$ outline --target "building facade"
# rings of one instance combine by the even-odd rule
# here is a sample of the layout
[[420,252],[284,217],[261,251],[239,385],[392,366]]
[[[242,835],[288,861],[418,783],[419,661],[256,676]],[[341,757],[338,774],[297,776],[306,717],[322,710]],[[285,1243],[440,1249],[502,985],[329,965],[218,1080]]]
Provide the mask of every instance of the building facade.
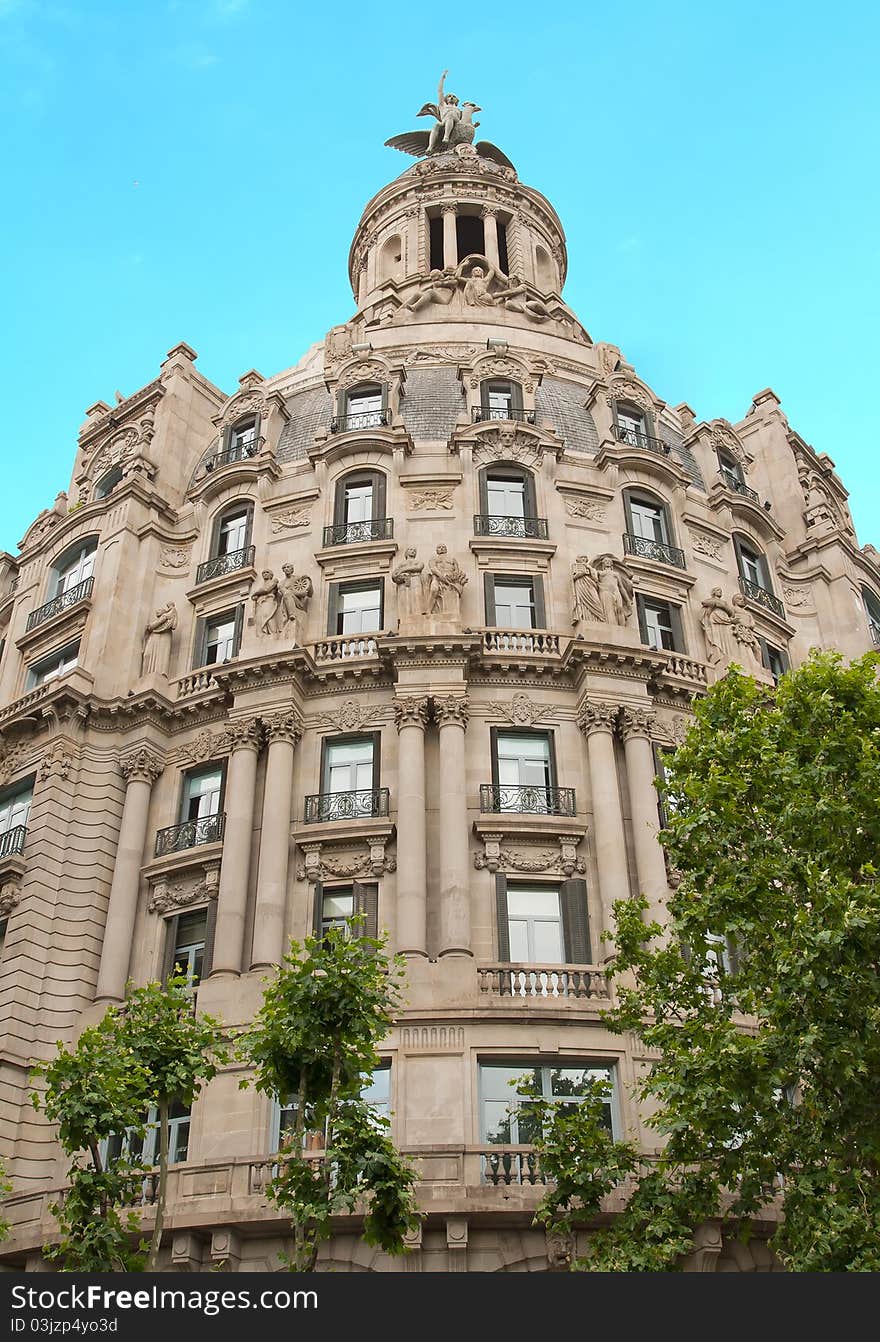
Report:
[[[27,528],[18,555],[0,554],[0,967],[2,1148],[14,1186],[0,1262],[39,1271],[65,1164],[50,1127],[30,1103],[29,1065],[122,999],[128,978],[142,984],[183,963],[198,977],[198,1004],[234,1027],[247,1023],[288,943],[359,912],[407,958],[406,998],[369,1092],[418,1168],[425,1226],[403,1264],[406,1270],[547,1270],[559,1251],[530,1221],[543,1190],[525,1108],[509,1113],[510,1076],[527,1071],[547,1096],[595,1074],[607,1079],[609,1124],[653,1148],[629,1091],[646,1060],[635,1044],[604,1029],[603,941],[613,901],[643,891],[660,917],[668,890],[654,780],[659,752],[682,739],[694,699],[734,661],[769,684],[816,645],[856,657],[880,642],[880,555],[858,543],[834,463],[798,436],[772,390],[759,391],[741,422],[698,422],[688,404],[667,405],[612,343],[594,342],[561,298],[568,257],[557,213],[492,144],[473,144],[472,107],[440,92],[433,130],[392,141],[417,159],[363,210],[348,260],[356,311],[290,368],[269,377],[249,370],[231,395],[204,378],[188,345],[172,348],[155,378],[129,399],[88,409],[67,490]],[[276,1270],[288,1231],[263,1194],[287,1115],[228,1068],[174,1121],[166,1256],[169,1269]],[[707,1226],[692,1265],[730,1271],[769,1267],[767,1248],[726,1243]],[[397,1265],[361,1245],[354,1224],[342,1224],[321,1260],[335,1270],[384,1270]]]

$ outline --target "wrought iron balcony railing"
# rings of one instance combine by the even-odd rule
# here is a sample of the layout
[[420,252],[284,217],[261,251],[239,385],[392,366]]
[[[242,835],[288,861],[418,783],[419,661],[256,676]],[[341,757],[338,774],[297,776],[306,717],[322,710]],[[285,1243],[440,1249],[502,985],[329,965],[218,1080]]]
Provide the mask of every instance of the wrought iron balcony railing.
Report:
[[575,790],[570,788],[556,788],[534,785],[508,785],[480,784],[480,808],[482,812],[537,814],[575,817],[575,807]]
[[671,449],[670,445],[658,438],[647,434],[641,429],[615,424],[614,429],[615,435],[619,441],[629,446],[638,448],[662,455],[669,455]]
[[57,596],[42,606],[34,610],[28,615],[26,625],[27,632],[59,613],[90,597],[93,589],[93,577],[89,577],[80,583]]
[[745,597],[775,614],[780,618],[785,620],[785,609],[783,603],[771,592],[757,583],[741,577],[739,581],[740,590]]
[[223,837],[225,821],[225,813],[215,813],[158,830],[156,835],[155,856],[160,857],[200,845],[220,841]]
[[481,407],[473,408],[473,422],[506,421],[524,422],[530,425],[535,425],[535,411],[509,407],[502,408],[498,407]]
[[323,545],[326,547],[375,541],[393,539],[393,518],[382,518],[368,521],[362,521],[336,526],[325,527],[323,533]]
[[629,555],[659,562],[685,570],[685,553],[680,549],[658,541],[628,533],[623,533],[624,552]]
[[262,438],[256,438],[235,444],[214,454],[204,462],[204,473],[209,473],[226,465],[252,458],[259,452],[263,442]]
[[232,551],[201,563],[197,568],[196,579],[196,584],[200,584],[211,579],[245,568],[249,567],[253,564],[255,555],[255,546],[250,546],[243,549]]
[[389,815],[389,806],[390,796],[388,788],[334,792],[310,795],[305,797],[304,819],[305,823],[323,822],[385,816]]
[[390,423],[390,410],[382,409],[363,411],[346,415],[332,416],[330,430],[333,434],[385,426]]
[[546,540],[548,536],[548,523],[546,518],[494,515],[487,515],[474,515],[474,535],[515,539],[527,539]]
[[755,502],[759,502],[759,496],[757,492],[748,486],[732,472],[721,469],[719,474],[725,487],[734,492]]
[[27,831],[25,826],[19,825],[9,829],[6,833],[0,836],[0,858],[22,853]]

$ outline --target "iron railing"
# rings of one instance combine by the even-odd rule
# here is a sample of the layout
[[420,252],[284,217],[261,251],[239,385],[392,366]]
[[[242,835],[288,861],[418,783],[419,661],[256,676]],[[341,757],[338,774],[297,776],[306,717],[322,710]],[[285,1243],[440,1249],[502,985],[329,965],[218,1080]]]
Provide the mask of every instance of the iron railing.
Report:
[[496,515],[474,515],[474,535],[519,539],[529,539],[544,540],[548,539],[548,521],[544,518]]
[[158,857],[201,845],[220,841],[223,837],[225,821],[225,813],[215,813],[158,830],[156,835],[155,856]]
[[669,455],[671,447],[661,439],[647,434],[641,429],[614,424],[615,435],[619,441],[629,446],[638,448],[662,455]]
[[520,785],[514,786],[490,784],[480,784],[480,808],[482,812],[540,814],[575,817],[575,790],[570,788],[557,788],[535,785]]
[[362,521],[336,526],[325,527],[323,533],[323,545],[326,547],[383,540],[393,539],[393,518],[382,518],[368,521]]
[[626,554],[667,564],[685,570],[685,554],[681,549],[658,541],[628,533],[623,533],[624,550]]
[[245,548],[223,554],[200,564],[197,569],[196,576],[196,584],[251,566],[255,556],[255,546],[250,546]]
[[214,454],[204,462],[204,473],[209,473],[226,465],[254,457],[259,451],[263,442],[263,438],[256,438],[235,444]]
[[748,486],[732,472],[722,468],[719,473],[722,480],[726,488],[755,502],[759,502],[759,496],[757,492]]
[[386,426],[390,423],[390,411],[386,408],[375,410],[363,411],[350,414],[332,416],[330,430],[332,434],[365,429]]
[[785,619],[785,609],[783,603],[771,592],[762,586],[745,578],[741,577],[739,581],[740,590],[745,597],[775,614],[781,619]]
[[0,837],[0,858],[22,853],[27,831],[25,826],[19,825],[11,828]]
[[60,594],[42,606],[34,610],[28,615],[26,625],[27,632],[59,613],[90,597],[93,589],[93,577],[89,577],[75,586]]
[[473,422],[504,421],[522,422],[531,425],[535,425],[535,411],[509,407],[505,408],[479,406],[473,409]]
[[353,791],[330,792],[305,796],[304,823],[309,823],[388,816],[390,796],[388,787]]

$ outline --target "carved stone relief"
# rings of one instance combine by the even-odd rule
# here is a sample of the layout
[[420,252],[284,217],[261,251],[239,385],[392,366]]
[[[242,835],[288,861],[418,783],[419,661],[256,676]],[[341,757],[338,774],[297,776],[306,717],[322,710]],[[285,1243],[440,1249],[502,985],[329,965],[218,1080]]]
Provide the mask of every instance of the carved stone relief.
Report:
[[460,601],[468,578],[456,559],[448,558],[447,547],[443,544],[438,544],[435,553],[428,562],[425,583],[425,606],[427,617],[436,622],[460,625]]
[[560,849],[552,850],[546,849],[529,851],[499,848],[498,854],[474,853],[474,865],[477,870],[486,869],[493,871],[503,868],[528,874],[584,874],[588,868],[585,858],[577,857],[573,863],[565,862]]
[[813,601],[811,587],[803,585],[799,586],[783,585],[783,594],[787,607],[796,608],[801,608],[812,605]]
[[394,872],[397,866],[396,859],[385,852],[386,841],[384,837],[369,841],[364,852],[336,854],[326,851],[327,845],[320,842],[299,844],[305,859],[296,868],[296,880],[312,882],[335,878],[348,880],[375,877]]
[[602,623],[626,627],[632,614],[634,599],[633,585],[625,566],[615,556],[605,553],[591,561],[585,556],[579,556],[570,569],[573,593],[572,625]]
[[310,526],[312,509],[310,504],[299,508],[273,514],[270,519],[270,528],[274,535],[287,531]]
[[606,508],[604,504],[595,500],[571,495],[564,495],[564,505],[569,516],[576,517],[598,522],[603,522],[606,517]]
[[454,363],[470,361],[478,352],[478,348],[472,345],[458,346],[448,346],[434,345],[407,350],[403,356],[404,363],[409,366],[431,362],[445,362]]
[[558,712],[558,706],[538,704],[534,703],[525,692],[519,692],[509,701],[492,701],[488,707],[506,718],[514,725],[523,726],[531,726],[543,719]]
[[184,882],[170,883],[158,880],[153,886],[153,893],[148,908],[149,912],[162,914],[187,907],[217,897],[219,880],[207,877],[194,883]]
[[501,460],[515,461],[532,469],[540,469],[542,458],[541,449],[535,437],[510,426],[500,426],[480,434],[478,443],[473,449],[473,462],[478,466]]
[[43,759],[39,767],[38,774],[39,781],[44,781],[55,775],[62,779],[67,779],[73,766],[73,757],[60,742],[57,742]]
[[331,712],[316,715],[311,721],[310,725],[316,727],[327,727],[341,729],[348,732],[359,731],[381,720],[384,713],[384,705],[363,705],[355,698],[349,697]]
[[20,902],[21,895],[18,883],[14,881],[9,881],[0,887],[0,918],[8,918]]
[[30,743],[18,743],[7,747],[0,753],[0,783],[6,783],[24,764],[26,759],[32,752],[34,748]]
[[161,548],[159,560],[160,566],[176,569],[180,569],[188,566],[190,562],[190,547],[165,545]]
[[453,510],[453,500],[454,486],[446,489],[430,489],[419,491],[407,490],[409,508],[414,511],[429,510]]
[[230,741],[228,731],[213,732],[207,728],[203,728],[190,743],[180,746],[176,753],[177,760],[181,762],[200,763],[229,753]]
[[698,554],[702,554],[712,559],[721,561],[722,556],[721,547],[722,543],[714,537],[704,532],[689,528],[688,532],[694,552]]

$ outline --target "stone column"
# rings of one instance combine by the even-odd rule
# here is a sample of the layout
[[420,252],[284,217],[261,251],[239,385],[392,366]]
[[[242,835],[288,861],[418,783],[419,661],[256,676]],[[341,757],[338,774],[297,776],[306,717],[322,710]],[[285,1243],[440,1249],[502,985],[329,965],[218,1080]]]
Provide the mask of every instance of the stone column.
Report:
[[456,267],[458,263],[457,248],[456,216],[457,206],[453,203],[448,203],[441,206],[441,210],[443,221],[443,239],[444,267]]
[[261,729],[259,719],[253,718],[230,723],[228,730],[231,747],[226,782],[223,854],[218,895],[216,932],[211,976],[221,973],[239,974],[241,970],[253,824],[257,759],[261,743]]
[[497,210],[489,206],[484,206],[481,212],[484,223],[485,256],[495,267],[500,267],[500,261],[497,226]]
[[425,783],[425,728],[428,716],[428,698],[409,696],[394,699],[395,719],[399,735],[397,852],[397,949],[405,955],[427,955],[427,936],[426,932],[427,898]]
[[160,756],[147,747],[140,747],[121,759],[120,768],[126,780],[126,790],[102,947],[96,994],[96,1001],[123,1001],[128,973],[136,912],[141,868],[144,856],[151,788],[165,767]]
[[440,859],[440,955],[471,955],[470,880],[466,793],[465,736],[468,719],[468,702],[465,696],[448,695],[433,698],[434,714],[439,726],[439,765],[440,769],[439,812],[441,844]]
[[611,927],[611,911],[614,901],[630,898],[624,830],[618,786],[618,777],[614,749],[614,732],[618,709],[614,704],[586,702],[580,707],[578,725],[587,738],[587,745],[593,809],[593,830],[600,891],[606,927]]
[[283,957],[290,842],[294,749],[302,734],[302,720],[295,712],[282,712],[262,719],[268,742],[268,749],[256,898],[256,907],[251,968],[278,965]]
[[620,717],[620,728],[624,743],[637,871],[640,891],[649,900],[648,921],[664,921],[668,884],[663,850],[658,839],[660,828],[658,809],[658,794],[653,784],[656,771],[651,739],[655,716],[644,709],[623,708]]

